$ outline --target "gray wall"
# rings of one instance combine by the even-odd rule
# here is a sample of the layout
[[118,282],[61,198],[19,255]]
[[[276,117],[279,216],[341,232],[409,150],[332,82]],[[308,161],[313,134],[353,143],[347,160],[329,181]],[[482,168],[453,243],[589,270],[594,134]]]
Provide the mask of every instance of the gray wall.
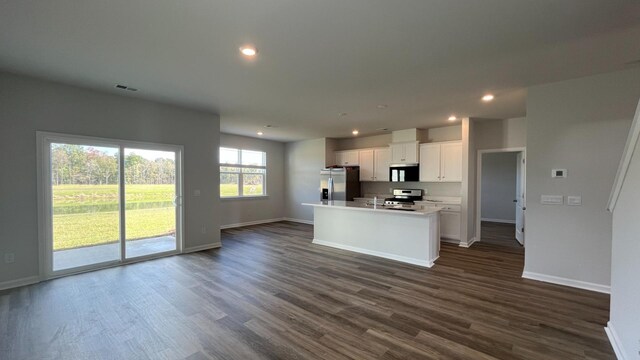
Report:
[[640,350],[640,308],[637,304],[640,304],[640,242],[638,231],[640,200],[640,144],[636,146],[613,216],[612,262],[611,277],[611,296],[610,319],[609,327],[614,330],[620,339],[624,354],[627,359],[634,359]]
[[482,177],[481,185],[482,189],[481,210],[481,218],[489,220],[501,220],[505,222],[515,222],[515,205],[513,201],[516,197],[517,153],[509,152],[511,153],[492,153],[484,154],[482,158]]
[[[126,97],[79,88],[0,72],[0,182],[0,192],[2,196],[0,203],[0,252],[15,252],[15,263],[9,264],[0,263],[0,282],[14,280],[39,275],[39,260],[36,161],[36,130],[119,139],[184,145],[184,215],[185,248],[220,243],[218,186],[219,178],[217,163],[219,128],[219,119],[217,115]],[[189,197],[196,188],[201,190],[201,197]],[[205,234],[200,233],[203,226],[207,229]]]
[[[640,69],[629,70],[533,87],[528,90],[527,109],[527,191],[525,271],[535,273],[608,286],[610,282],[612,216],[605,211],[609,195],[631,122],[640,93]],[[552,206],[539,204],[542,194],[563,195],[582,195],[582,206]],[[564,179],[550,178],[552,168],[568,168],[568,177]]]
[[526,123],[526,118],[514,118],[503,120],[475,120],[475,132],[474,137],[477,150],[490,149],[496,149],[520,147],[526,147],[526,141],[527,132]]
[[220,138],[220,146],[250,150],[265,151],[267,158],[267,175],[266,179],[267,191],[267,197],[253,198],[245,198],[221,199],[221,227],[281,218],[285,215],[284,204],[284,173],[284,143],[255,138],[221,133]]
[[286,169],[285,180],[285,191],[286,210],[285,217],[298,220],[309,221],[313,221],[313,208],[309,206],[304,206],[300,203],[307,202],[316,202],[320,201],[320,170],[325,166],[326,144],[326,138],[307,140],[297,142],[287,143],[285,150],[285,164]]

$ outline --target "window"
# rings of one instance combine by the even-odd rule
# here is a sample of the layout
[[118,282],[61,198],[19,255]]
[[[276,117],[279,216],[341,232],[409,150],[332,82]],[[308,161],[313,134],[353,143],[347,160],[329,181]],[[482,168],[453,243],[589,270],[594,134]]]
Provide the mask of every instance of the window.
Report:
[[241,197],[266,196],[266,153],[261,151],[245,150],[220,147],[220,197]]

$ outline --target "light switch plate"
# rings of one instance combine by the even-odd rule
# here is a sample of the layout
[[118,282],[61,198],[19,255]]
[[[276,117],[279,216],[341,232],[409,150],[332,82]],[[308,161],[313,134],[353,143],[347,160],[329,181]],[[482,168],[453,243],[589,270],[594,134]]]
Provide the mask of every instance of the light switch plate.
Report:
[[579,206],[582,204],[581,197],[582,196],[568,196],[567,199],[567,205],[574,206]]
[[199,190],[194,190],[193,192],[193,196],[195,197],[199,197],[201,195],[201,191]]
[[563,205],[564,201],[564,200],[563,196],[559,195],[541,195],[541,204],[550,205]]

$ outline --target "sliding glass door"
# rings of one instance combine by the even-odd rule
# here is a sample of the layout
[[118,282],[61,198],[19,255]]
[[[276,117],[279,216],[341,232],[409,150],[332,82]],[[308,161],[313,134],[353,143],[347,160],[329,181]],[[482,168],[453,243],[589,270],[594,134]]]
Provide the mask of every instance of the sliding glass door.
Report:
[[45,276],[50,277],[108,266],[133,260],[178,252],[181,248],[181,148],[176,146],[139,143],[42,133],[38,133],[42,167],[39,172],[41,195],[41,229],[45,252]]
[[177,250],[176,233],[177,215],[175,210],[179,199],[176,184],[176,160],[177,152],[171,151],[124,148],[125,208],[125,218],[126,230],[125,235],[126,257],[131,258],[170,251]]

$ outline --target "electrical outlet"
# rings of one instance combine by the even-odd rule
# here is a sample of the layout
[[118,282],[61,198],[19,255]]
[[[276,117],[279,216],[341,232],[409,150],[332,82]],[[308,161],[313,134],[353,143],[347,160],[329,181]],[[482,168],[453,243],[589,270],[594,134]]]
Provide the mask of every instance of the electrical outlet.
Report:
[[5,253],[4,258],[5,263],[10,264],[15,262],[15,253]]
[[206,234],[206,227],[204,226],[202,226],[201,231],[202,234]]
[[197,189],[193,191],[193,195],[194,197],[198,197],[201,196],[201,191]]

